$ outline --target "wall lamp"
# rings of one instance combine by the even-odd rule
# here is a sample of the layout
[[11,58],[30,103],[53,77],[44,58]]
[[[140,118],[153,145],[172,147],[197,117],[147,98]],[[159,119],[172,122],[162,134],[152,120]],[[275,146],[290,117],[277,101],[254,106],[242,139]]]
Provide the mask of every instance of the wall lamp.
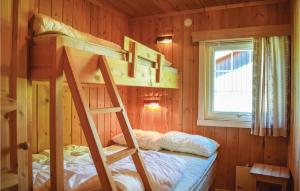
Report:
[[144,107],[149,109],[152,110],[156,110],[161,108],[160,104],[159,103],[160,100],[159,97],[150,97],[145,99],[144,100]]
[[171,35],[168,35],[164,36],[158,36],[156,39],[156,43],[159,44],[163,44],[172,43],[173,41],[173,36]]

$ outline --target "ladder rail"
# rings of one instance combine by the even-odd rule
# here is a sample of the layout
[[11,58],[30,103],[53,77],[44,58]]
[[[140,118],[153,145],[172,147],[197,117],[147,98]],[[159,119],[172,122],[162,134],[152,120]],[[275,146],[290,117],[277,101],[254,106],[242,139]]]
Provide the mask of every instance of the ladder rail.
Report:
[[106,157],[103,150],[100,139],[98,135],[96,127],[91,114],[88,109],[87,104],[83,101],[85,96],[82,88],[80,85],[80,83],[75,74],[76,72],[72,66],[72,57],[70,56],[70,52],[69,48],[65,47],[64,49],[65,57],[64,55],[65,60],[64,61],[63,68],[68,83],[70,87],[71,92],[75,105],[77,112],[80,113],[79,117],[82,127],[85,136],[90,149],[91,154],[101,183],[102,189],[107,190],[117,190],[116,186],[112,177],[111,172],[107,165],[105,165],[107,161],[106,162]]
[[111,99],[111,101],[114,107],[121,107],[123,111],[116,113],[118,119],[124,136],[128,147],[131,148],[135,148],[136,152],[132,155],[132,158],[136,167],[137,171],[140,175],[145,188],[145,190],[152,190],[151,185],[149,181],[149,177],[147,173],[146,168],[139,151],[139,147],[136,140],[134,135],[125,109],[121,98],[118,91],[117,87],[114,82],[111,72],[109,69],[108,61],[106,57],[104,56],[99,56],[98,59],[98,65],[100,69],[109,94]]
[[[134,135],[124,106],[120,95],[109,68],[107,57],[101,55],[97,55],[97,61],[95,69],[100,69],[104,81],[113,106],[113,108],[99,108],[95,110],[91,110],[86,102],[84,91],[78,78],[79,74],[74,65],[75,61],[72,57],[71,48],[65,47],[63,49],[63,70],[70,88],[71,92],[79,118],[85,136],[98,174],[98,177],[101,183],[103,190],[117,190],[117,188],[108,165],[121,159],[128,156],[132,156],[135,167],[140,176],[146,191],[151,191],[152,189],[149,180],[149,176],[146,170],[146,168],[141,156],[137,142]],[[106,113],[115,112],[125,138],[128,148],[124,151],[109,157],[105,155],[92,115],[93,112]],[[82,52],[76,52],[79,56]]]

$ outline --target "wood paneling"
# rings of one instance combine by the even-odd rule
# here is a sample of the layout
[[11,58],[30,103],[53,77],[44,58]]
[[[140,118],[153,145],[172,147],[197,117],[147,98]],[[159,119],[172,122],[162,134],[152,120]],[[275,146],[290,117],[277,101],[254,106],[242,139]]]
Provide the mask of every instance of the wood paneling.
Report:
[[[223,189],[234,189],[235,179],[235,165],[250,165],[256,162],[284,165],[287,165],[287,140],[283,138],[262,137],[252,136],[249,129],[230,128],[220,127],[200,127],[196,125],[198,105],[198,62],[199,58],[198,51],[198,45],[192,43],[191,32],[198,31],[213,30],[230,28],[260,26],[280,24],[289,24],[289,4],[287,3],[281,3],[277,4],[272,4],[239,8],[223,9],[219,9],[193,14],[151,17],[143,19],[133,19],[129,21],[129,28],[131,37],[156,49],[166,54],[166,58],[172,62],[182,75],[181,89],[177,90],[167,90],[143,88],[138,88],[131,91],[127,96],[136,97],[134,101],[130,99],[130,115],[134,127],[149,130],[157,130],[163,132],[175,130],[198,134],[213,138],[221,144],[221,148],[219,151],[219,159],[220,163],[217,170],[216,188]],[[143,105],[143,101],[149,94],[157,94],[164,92],[160,102],[162,106],[162,110],[152,111],[145,111]],[[173,34],[173,44],[155,45],[155,38],[159,35],[169,34]],[[182,22],[187,18],[191,18],[194,24],[190,27],[185,27]],[[161,120],[156,116],[161,115]]]
[[188,0],[180,1],[152,0],[122,0],[117,3],[113,0],[97,0],[104,4],[108,4],[113,7],[127,14],[132,17],[137,17],[153,15],[175,12],[190,10],[197,9],[206,8],[214,6],[223,6],[225,7],[232,4],[243,3],[245,4],[250,2],[258,2],[262,0],[236,0],[232,1],[228,0],[218,0],[214,1],[208,0]]
[[[38,12],[50,16],[71,26],[81,31],[90,33],[96,36],[116,43],[122,45],[124,35],[128,34],[128,19],[126,15],[103,5],[96,4],[88,0],[36,0],[35,6]],[[34,153],[49,148],[49,86],[46,84],[34,83],[32,87],[33,116],[32,131],[32,149]],[[64,103],[63,101],[64,144],[71,144],[86,145],[86,141],[80,125],[79,119],[71,96],[69,88],[65,87],[63,93]],[[104,115],[95,115],[94,117],[102,143],[106,146],[114,135],[119,131],[115,114],[108,114]],[[91,107],[106,107],[110,105],[109,97],[105,96],[107,93],[103,85],[95,87],[91,86],[85,86],[84,91]],[[127,95],[123,97],[127,100]],[[124,90],[123,92],[128,92]]]
[[[37,91],[33,91],[33,115],[36,120],[32,126],[32,149],[34,153],[41,151],[44,149],[49,149],[49,85],[44,83],[34,83],[32,88]],[[70,144],[83,145],[87,145],[84,135],[82,131],[80,122],[71,95],[70,90],[66,84],[64,87],[63,100],[64,106],[63,110],[64,136],[64,144],[66,145]],[[102,144],[106,146],[110,143],[111,139],[117,132],[121,132],[119,125],[117,123],[116,115],[113,113],[109,114],[94,114],[94,120],[97,127]],[[85,95],[88,100],[90,108],[95,108],[110,107],[111,102],[106,89],[103,85],[95,87],[96,86],[86,86],[85,84],[84,89]],[[119,91],[122,96],[123,101],[126,108],[127,102],[127,87],[119,87]]]
[[[8,170],[14,173],[18,174],[18,185],[20,190],[28,190],[28,177],[30,158],[28,154],[28,150],[17,149],[17,145],[28,141],[29,131],[27,124],[29,124],[27,116],[27,97],[28,93],[27,88],[27,42],[26,38],[28,34],[28,21],[32,13],[33,7],[33,1],[30,0],[26,1],[21,1],[16,0],[12,1],[1,1],[1,95],[7,96],[8,95],[16,100],[17,104],[17,111],[10,114],[9,117],[9,121],[7,120],[1,128],[1,170]],[[12,157],[8,158],[10,152]]]
[[114,42],[122,46],[123,40],[123,36],[128,33],[128,17],[124,14],[113,10],[105,6],[99,6],[95,4],[88,0],[35,0],[38,12],[50,16],[71,26],[81,31],[85,32],[90,33],[100,38]]
[[293,178],[294,187],[294,191],[300,191],[300,100],[299,102],[300,94],[300,36],[299,38],[300,31],[300,1],[298,0],[291,1],[292,15],[292,73],[292,107],[291,128],[290,132],[289,151],[289,165]]

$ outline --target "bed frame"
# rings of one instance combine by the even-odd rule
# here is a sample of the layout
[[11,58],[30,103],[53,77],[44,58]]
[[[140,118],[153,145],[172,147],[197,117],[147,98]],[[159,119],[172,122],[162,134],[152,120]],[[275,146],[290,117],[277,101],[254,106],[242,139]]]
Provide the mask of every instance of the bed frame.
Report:
[[103,45],[95,44],[66,36],[54,34],[35,36],[31,42],[30,54],[31,62],[29,75],[31,80],[42,81],[49,80],[53,73],[51,68],[52,68],[55,56],[57,55],[57,59],[60,59],[61,55],[60,50],[64,47],[69,47],[73,49],[77,49],[83,52],[79,55],[71,55],[76,59],[81,59],[82,64],[76,66],[79,71],[79,77],[83,83],[102,84],[104,83],[102,76],[99,71],[95,73],[96,62],[96,58],[95,54],[105,56],[108,58],[109,66],[113,76],[116,85],[148,87],[169,88],[178,88],[179,80],[179,76],[177,70],[169,66],[170,62],[165,59],[164,55],[149,48],[127,37],[124,40],[124,49],[118,49]]
[[214,183],[216,175],[217,167],[217,157],[211,166],[207,171],[201,181],[196,185],[192,191],[214,191]]
[[61,35],[44,35],[33,37],[30,49],[30,78],[34,81],[50,81],[50,152],[51,156],[50,165],[50,174],[51,190],[64,190],[63,155],[63,132],[62,111],[63,113],[62,95],[63,85],[65,80],[69,84],[82,127],[89,146],[103,190],[117,190],[107,165],[111,161],[104,154],[102,150],[102,146],[93,121],[89,107],[84,98],[81,83],[106,84],[113,104],[115,108],[99,108],[100,112],[116,112],[119,121],[129,147],[126,153],[119,153],[115,157],[115,161],[127,156],[132,155],[135,164],[144,184],[146,190],[151,190],[143,162],[140,158],[138,146],[134,136],[124,107],[115,84],[119,85],[151,87],[170,88],[178,88],[178,77],[176,69],[169,67],[163,55],[125,36],[124,45],[124,49],[113,47],[109,44],[95,44]]

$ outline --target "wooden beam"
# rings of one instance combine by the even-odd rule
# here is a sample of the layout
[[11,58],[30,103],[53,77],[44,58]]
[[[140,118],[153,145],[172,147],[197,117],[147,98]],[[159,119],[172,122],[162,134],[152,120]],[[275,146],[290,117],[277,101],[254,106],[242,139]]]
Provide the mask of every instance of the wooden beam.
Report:
[[129,43],[129,50],[132,56],[130,61],[129,64],[130,65],[129,68],[129,76],[131,77],[135,77],[136,75],[136,68],[138,55],[137,52],[137,46],[136,42],[132,42],[134,41],[130,42]]
[[122,108],[118,107],[113,107],[111,108],[102,108],[90,109],[91,113],[94,114],[103,114],[112,113],[121,112],[122,110]]
[[128,148],[126,149],[125,149],[111,155],[108,155],[107,157],[107,161],[110,165],[111,164],[124,158],[130,156],[136,152],[137,150],[134,148]]
[[1,173],[1,185],[0,189],[3,190],[7,189],[18,184],[18,174],[12,173]]
[[146,168],[139,151],[139,147],[137,141],[134,137],[133,131],[130,123],[124,106],[116,85],[114,82],[112,75],[109,69],[109,67],[108,60],[103,56],[99,56],[98,65],[101,71],[104,80],[106,85],[107,90],[110,96],[112,104],[115,107],[120,107],[122,108],[122,112],[120,112],[116,113],[118,120],[126,141],[128,147],[130,148],[134,148],[137,150],[136,151],[132,156],[135,166],[141,178],[144,185],[146,191],[149,191],[153,189],[151,189],[151,185],[149,181],[148,173],[146,172]]
[[63,108],[62,100],[63,92],[62,94],[63,88],[63,78],[62,61],[63,63],[62,56],[62,48],[57,48],[61,46],[61,41],[53,41],[52,47],[53,45],[57,51],[54,50],[52,60],[50,84],[50,144],[50,174],[51,190],[53,191],[60,190],[64,190],[64,175],[63,152],[63,122],[62,118],[63,112],[62,114]]
[[165,17],[169,17],[181,15],[195,14],[199,13],[215,11],[223,10],[228,9],[240,8],[247,7],[260,6],[267,5],[284,3],[288,3],[290,1],[286,0],[268,0],[260,1],[262,0],[259,1],[247,2],[232,4],[225,5],[215,6],[204,8],[195,9],[189,10],[179,11],[175,11],[167,13],[154,15],[132,18],[128,21],[136,21],[141,20],[158,18]]
[[286,25],[280,25],[260,26],[252,27],[234,28],[230,29],[212,30],[193,32],[192,33],[192,40],[193,42],[206,41],[210,41],[226,39],[245,38],[256,37],[282,35],[290,35],[291,31],[291,28],[289,24],[284,24]]
[[106,157],[103,150],[101,143],[92,115],[88,112],[89,108],[87,103],[83,101],[85,97],[84,94],[83,89],[80,82],[78,78],[78,74],[74,68],[74,61],[71,55],[71,48],[65,48],[65,61],[63,66],[67,81],[69,85],[72,97],[81,123],[84,134],[88,144],[95,167],[97,171],[99,180],[101,184],[103,190],[117,190],[116,186],[112,177],[111,172],[106,163]]

